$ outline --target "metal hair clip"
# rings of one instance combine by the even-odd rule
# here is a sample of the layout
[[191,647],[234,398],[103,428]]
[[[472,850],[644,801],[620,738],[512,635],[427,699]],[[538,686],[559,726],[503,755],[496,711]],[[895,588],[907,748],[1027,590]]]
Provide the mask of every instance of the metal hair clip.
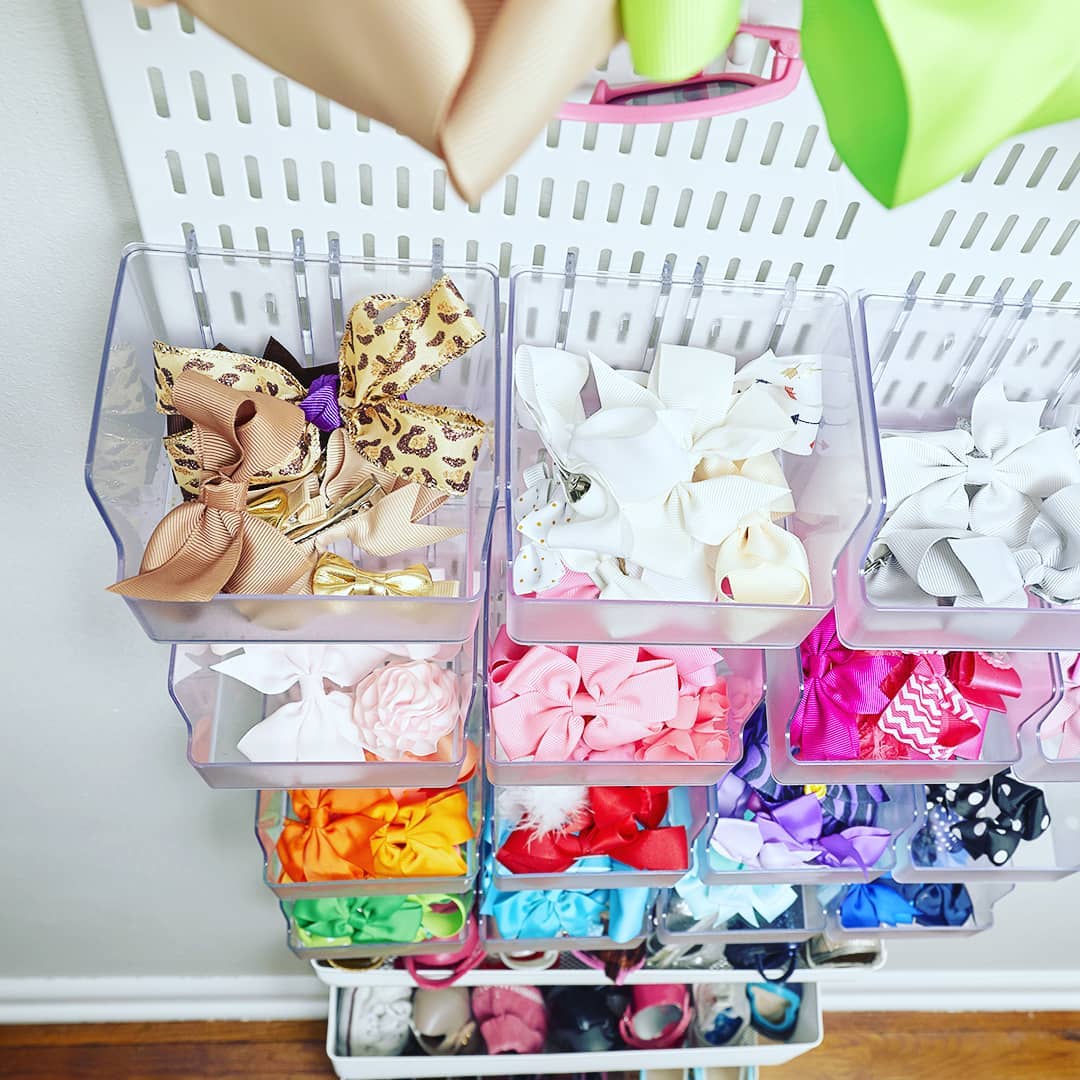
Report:
[[296,543],[307,541],[356,512],[371,509],[382,496],[382,491],[377,481],[371,479],[353,489],[327,511],[326,515],[316,521],[295,526],[285,531],[286,537]]

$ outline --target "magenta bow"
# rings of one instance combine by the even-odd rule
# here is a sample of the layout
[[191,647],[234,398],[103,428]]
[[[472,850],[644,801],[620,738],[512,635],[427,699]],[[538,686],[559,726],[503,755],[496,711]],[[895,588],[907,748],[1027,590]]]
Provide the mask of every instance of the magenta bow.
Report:
[[654,734],[676,717],[680,707],[678,668],[670,659],[640,659],[637,646],[534,647],[523,650],[507,637],[503,628],[492,646],[490,692],[491,720],[496,740],[508,759],[581,760]]
[[852,826],[833,834],[822,836],[823,816],[820,800],[811,793],[742,819],[724,818],[717,821],[710,842],[714,867],[718,869],[752,868],[775,869],[811,864],[834,867],[857,867],[865,871],[877,862],[891,841],[889,830],[872,826]]
[[893,698],[878,720],[878,727],[898,741],[938,761],[953,757],[964,744],[978,745],[987,714],[983,709],[981,723],[971,705],[948,676],[945,657],[937,654],[908,654],[899,657],[896,665],[884,682],[883,689]]
[[878,715],[888,705],[889,697],[880,690],[882,682],[896,664],[898,657],[850,650],[840,642],[836,634],[834,615],[831,611],[802,642],[803,693],[790,724],[791,744],[803,761],[849,760],[859,757],[859,743],[856,717],[860,714]]
[[[1080,653],[1076,653],[1068,664],[1062,663],[1064,686],[1062,699],[1046,717],[1039,730],[1040,739],[1045,740],[1060,735],[1062,739],[1056,755],[1056,760],[1072,760],[1080,758]],[[1060,657],[1064,661],[1066,653]]]

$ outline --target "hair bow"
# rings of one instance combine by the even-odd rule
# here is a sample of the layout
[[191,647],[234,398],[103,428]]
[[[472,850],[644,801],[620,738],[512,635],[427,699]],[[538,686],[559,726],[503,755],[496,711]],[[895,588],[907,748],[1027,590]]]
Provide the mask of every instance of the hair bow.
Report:
[[383,823],[368,812],[381,803],[396,805],[386,789],[298,789],[288,793],[293,817],[286,818],[276,845],[277,854],[281,864],[281,880],[293,882],[360,879],[368,876],[371,863],[371,838]]
[[[360,454],[373,464],[394,474],[452,494],[466,493],[486,430],[482,419],[458,409],[403,400],[401,396],[483,339],[485,332],[450,279],[443,276],[422,298],[408,299],[392,294],[374,294],[356,304],[347,319],[339,355],[339,404],[345,432]],[[380,312],[397,305],[405,305],[379,322]]]
[[1074,484],[1058,491],[1044,501],[1030,529],[1024,545],[1015,555],[1025,585],[1053,601],[1072,601],[1080,599],[1080,498],[1080,484]]
[[806,864],[859,867],[864,871],[875,865],[892,840],[889,830],[873,826],[852,826],[824,835],[821,803],[815,794],[807,794],[767,810],[762,809],[743,819],[722,818],[716,822],[710,841],[710,858],[717,869],[798,867]]
[[379,596],[457,596],[459,585],[456,581],[434,581],[428,567],[418,564],[401,569],[383,572],[367,571],[357,567],[342,557],[330,552],[324,552],[318,557],[311,581],[313,594],[320,595],[352,596],[356,595]]
[[343,688],[354,686],[394,654],[427,655],[433,650],[428,646],[381,646],[358,645],[324,646],[286,645],[247,645],[242,652],[213,664],[213,669],[250,686],[264,695],[299,694],[299,700],[286,702],[251,728],[239,741],[237,749],[252,761],[363,761],[365,756],[361,735],[353,721],[353,696],[338,690],[326,691],[327,682]]
[[389,943],[405,944],[436,938],[453,938],[465,924],[467,910],[461,899],[447,894],[424,894],[426,895],[343,897],[300,899],[284,905],[296,928],[298,939],[308,947]]
[[987,714],[983,710],[981,722],[969,703],[948,676],[944,656],[928,654],[904,654],[883,682],[883,690],[893,698],[878,719],[878,727],[899,742],[933,759],[948,759],[960,753],[977,757]]
[[914,923],[918,914],[914,906],[898,890],[895,884],[888,878],[880,878],[872,882],[855,884],[848,887],[844,894],[840,907],[840,924],[845,928],[872,928]]
[[172,388],[175,406],[195,424],[189,436],[197,466],[204,472],[197,499],[177,505],[161,521],[149,539],[138,575],[111,586],[109,590],[130,597],[155,600],[206,601],[221,593],[281,593],[291,590],[310,570],[310,560],[270,524],[245,510],[250,480],[288,458],[302,441],[313,439],[304,415],[295,405],[270,396],[234,391],[195,371],[183,371]]
[[891,887],[895,888],[900,896],[912,906],[915,912],[915,921],[924,926],[963,926],[973,914],[971,898],[965,885],[956,883],[902,884],[890,882]]
[[910,855],[913,866],[920,867],[949,865],[962,867],[967,861],[963,845],[952,828],[961,820],[958,814],[943,803],[934,803],[927,807],[927,823],[917,831],[910,843]]
[[554,588],[562,580],[567,567],[559,551],[546,542],[551,529],[561,521],[565,523],[569,521],[565,493],[561,482],[552,478],[545,463],[537,463],[524,470],[522,479],[526,489],[515,500],[516,531],[523,537],[513,564],[513,587],[516,594],[539,593]]
[[491,689],[491,723],[499,747],[508,759],[566,760],[588,758],[592,752],[612,749],[654,733],[675,717],[680,707],[677,665],[666,659],[640,659],[637,646],[584,646],[564,652],[544,645],[521,651],[512,648],[503,627],[493,646]]
[[307,881],[377,877],[451,877],[465,874],[468,866],[458,847],[474,837],[465,791],[456,787],[432,794],[421,791],[406,792],[397,800],[386,789],[340,789],[300,790],[289,793],[295,819],[286,819],[276,849],[282,866],[281,880]]
[[993,777],[992,781],[969,785],[927,785],[927,799],[950,812],[949,832],[974,860],[984,856],[996,865],[1002,865],[1010,859],[1021,842],[1036,839],[1046,831],[1051,821],[1043,792],[1038,788],[1022,783],[1005,770]]
[[711,927],[720,927],[735,918],[740,918],[750,925],[755,927],[771,925],[795,904],[799,894],[791,884],[706,885],[701,881],[696,866],[674,886],[675,891],[685,902],[694,919]]
[[1065,486],[1080,482],[1080,468],[1069,432],[1063,428],[1043,430],[1038,422],[1046,403],[1007,400],[1002,380],[994,379],[982,386],[972,404],[970,432],[961,429],[882,438],[881,444],[890,527],[935,526],[970,529],[977,535],[999,537],[1012,547],[1022,546],[1039,511],[1038,499],[1047,498]]
[[806,638],[800,647],[803,675],[803,692],[790,724],[791,747],[803,760],[818,761],[854,759],[858,757],[859,743],[855,719],[860,714],[878,715],[888,704],[889,698],[881,689],[882,682],[897,663],[897,657],[850,650],[837,638],[834,614],[830,611]]
[[[718,593],[706,549],[719,545],[759,512],[790,512],[790,492],[777,462],[767,456],[794,436],[798,425],[791,417],[790,400],[782,405],[769,384],[749,380],[747,388],[737,393],[734,358],[702,349],[662,344],[643,386],[637,374],[616,370],[591,354],[588,361],[563,350],[520,346],[514,360],[518,393],[554,460],[564,472],[588,478],[588,494],[572,505],[571,520],[549,529],[547,545],[627,559],[641,568],[644,594],[651,592],[650,577],[685,580],[704,592],[696,599],[714,599]],[[601,407],[586,418],[580,395],[591,369]],[[758,554],[765,558],[783,547],[773,538],[773,545],[758,544]],[[730,553],[724,557],[732,578],[743,565]]]
[[506,892],[490,888],[485,891],[481,912],[494,918],[500,936],[509,939],[606,937],[617,943],[624,943],[642,935],[651,890],[644,888],[577,890],[526,890]]
[[512,873],[558,873],[568,870],[578,859],[593,855],[606,855],[616,861],[640,870],[684,870],[689,863],[686,829],[681,825],[661,826],[668,809],[668,789],[661,787],[626,788],[618,787],[590,787],[588,810],[574,823],[576,830],[539,833],[527,828],[518,828],[511,832],[499,848],[495,858]]
[[1060,740],[1052,755],[1044,749],[1046,757],[1052,756],[1057,760],[1068,760],[1080,758],[1080,653],[1060,654],[1064,686],[1062,698],[1040,725],[1038,734],[1043,745],[1060,736]]

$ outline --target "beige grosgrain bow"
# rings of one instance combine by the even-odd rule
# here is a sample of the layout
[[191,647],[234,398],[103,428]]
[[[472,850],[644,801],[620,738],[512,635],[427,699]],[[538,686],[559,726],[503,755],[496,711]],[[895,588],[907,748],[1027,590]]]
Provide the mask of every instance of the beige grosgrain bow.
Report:
[[[363,115],[385,123],[445,159],[452,184],[471,203],[506,172],[590,69],[610,52],[620,33],[615,0],[304,0],[184,0],[183,6],[221,34],[272,68]],[[164,0],[139,0],[145,6],[157,6]]]
[[[355,304],[346,323],[339,355],[340,384],[338,398],[344,428],[352,444],[370,463],[393,474],[451,494],[465,494],[486,431],[483,421],[466,411],[404,400],[400,397],[481,340],[486,334],[449,278],[443,277],[424,296],[410,300],[391,294],[374,294]],[[378,323],[377,318],[386,308],[401,304],[401,309]]]
[[172,396],[178,411],[194,423],[190,438],[203,477],[197,499],[175,506],[156,527],[147,544],[139,574],[111,586],[110,591],[141,599],[180,601],[207,601],[219,593],[285,593],[310,574],[312,560],[271,524],[248,512],[245,507],[250,479],[288,458],[309,432],[305,415],[296,405],[267,395],[232,390],[198,372],[185,371],[176,379]]

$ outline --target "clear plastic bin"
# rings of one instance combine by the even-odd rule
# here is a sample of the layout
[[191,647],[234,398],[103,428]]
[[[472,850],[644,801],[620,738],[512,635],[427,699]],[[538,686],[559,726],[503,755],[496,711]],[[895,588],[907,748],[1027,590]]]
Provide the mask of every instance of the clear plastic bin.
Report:
[[715,868],[710,857],[710,842],[718,817],[715,789],[710,792],[710,819],[698,834],[695,849],[701,881],[708,885],[726,885],[784,883],[800,885],[865,882],[892,871],[897,863],[897,847],[904,835],[921,821],[922,808],[919,803],[916,788],[909,786],[896,785],[887,787],[888,801],[880,804],[874,825],[889,831],[893,839],[873,866],[865,870],[856,866],[829,866],[809,864],[769,869],[748,867],[736,870]]
[[673,889],[661,896],[657,906],[657,936],[663,944],[687,946],[705,942],[720,944],[762,944],[806,941],[825,929],[825,916],[817,898],[816,889],[798,886],[793,916],[785,920],[785,926],[768,925],[731,928],[722,923],[710,925],[707,919],[688,922],[685,916],[672,911]]
[[1076,706],[1077,697],[1075,680],[1077,653],[1059,653],[1058,659],[1062,674],[1063,688],[1062,698],[1058,705],[1040,720],[1026,725],[1020,731],[1021,759],[1013,768],[1014,775],[1029,783],[1053,783],[1080,780],[1080,751],[1073,733],[1080,731],[1080,707]]
[[643,944],[651,931],[653,922],[653,903],[646,906],[640,934],[625,941],[617,942],[605,935],[573,937],[566,935],[554,937],[522,938],[505,938],[500,935],[494,916],[484,915],[481,920],[481,939],[486,952],[497,955],[525,952],[565,952],[581,950],[591,951],[612,950],[631,950]]
[[477,873],[481,816],[478,778],[474,778],[465,786],[469,799],[469,814],[475,833],[474,839],[462,846],[466,864],[466,872],[460,876],[342,879],[282,883],[279,879],[282,869],[276,846],[288,809],[289,792],[260,790],[256,795],[255,834],[263,853],[264,883],[282,900],[322,897],[352,897],[373,894],[384,894],[465,893],[471,890]]
[[[121,259],[95,403],[86,467],[87,486],[115,541],[118,555],[117,581],[137,573],[149,535],[181,497],[162,444],[166,419],[155,410],[152,340],[159,339],[178,346],[212,347],[220,341],[232,350],[260,356],[270,335],[280,341],[305,367],[336,361],[345,318],[356,301],[374,292],[421,295],[437,277],[429,263],[284,254],[198,251],[138,244],[128,248]],[[401,568],[403,559],[424,562],[461,583],[458,598],[220,595],[205,603],[125,599],[151,639],[170,642],[349,641],[463,641],[473,632],[483,603],[486,545],[495,498],[499,364],[498,278],[493,268],[481,265],[445,267],[487,332],[486,338],[439,373],[410,391],[410,401],[445,404],[468,410],[493,425],[466,497],[450,499],[425,522],[464,528],[464,535],[384,560],[361,556],[365,569]]]
[[829,938],[836,940],[864,939],[868,937],[897,939],[940,938],[960,938],[972,936],[993,926],[993,908],[999,900],[1013,891],[1016,885],[1009,883],[979,883],[967,886],[972,905],[972,915],[963,925],[929,926],[917,924],[886,925],[882,924],[876,927],[862,927],[844,928],[840,918],[840,904],[843,898],[843,891],[823,902],[826,913],[826,932]]
[[[857,297],[856,337],[872,372],[878,430],[889,433],[953,429],[958,417],[968,417],[975,394],[991,377],[1001,376],[1009,399],[1048,401],[1041,423],[1073,429],[1080,418],[1080,306],[956,298],[864,293]],[[1033,597],[1029,608],[947,606],[907,607],[878,605],[867,594],[862,569],[884,517],[885,493],[883,474],[871,469],[871,499],[878,512],[863,519],[851,544],[843,551],[836,573],[836,612],[839,635],[850,647],[952,650],[975,649],[1041,650],[1074,648],[1080,637],[1080,606],[1053,606]]]
[[[689,869],[696,837],[707,821],[707,797],[705,788],[681,788],[671,790],[667,813],[661,825],[681,825],[686,829],[688,854],[687,865],[673,870],[642,870],[629,867],[613,867],[609,869],[569,869],[563,872],[545,873],[515,873],[505,869],[495,855],[502,840],[493,840],[490,862],[492,884],[500,891],[509,892],[527,890],[568,889],[575,890],[605,888],[635,887],[668,888],[680,880]],[[489,785],[485,820],[491,823],[493,838],[498,838],[512,829],[511,823],[500,820],[496,808],[495,789]]]
[[[487,777],[495,785],[599,785],[622,786],[651,785],[665,786],[700,785],[714,783],[726,775],[742,756],[742,727],[764,696],[764,650],[733,648],[724,652],[717,671],[727,678],[730,701],[735,704],[730,715],[730,743],[723,760],[663,761],[610,760],[566,761],[506,760],[495,738],[487,692],[483,694],[485,758]],[[489,595],[484,624],[485,642],[483,669],[487,674],[491,647],[504,620],[509,591],[506,555],[506,533],[500,526],[506,511],[500,506],[492,534]]]
[[[536,433],[524,426],[513,382],[514,354],[519,345],[562,346],[583,356],[591,350],[615,368],[649,370],[657,343],[674,343],[708,348],[734,356],[741,365],[772,347],[778,355],[823,353],[823,417],[814,452],[807,456],[784,454],[783,466],[797,509],[785,526],[804,541],[809,559],[812,603],[807,606],[721,603],[546,599],[508,595],[507,623],[513,639],[525,643],[632,641],[646,643],[764,646],[794,646],[823,616],[834,601],[832,571],[844,547],[879,516],[872,485],[880,485],[880,464],[866,361],[855,356],[846,295],[838,290],[801,288],[614,275],[562,274],[522,269],[511,277],[508,353],[510,368],[504,463],[508,506],[522,490],[522,470],[535,462],[541,445]],[[518,537],[512,520],[507,522],[509,550],[516,555]]]
[[904,883],[945,882],[1012,882],[1057,880],[1080,870],[1080,788],[1073,784],[1049,783],[1041,788],[1051,820],[1049,827],[1035,840],[1021,840],[1014,853],[1004,864],[996,865],[987,857],[973,858],[965,852],[958,853],[964,862],[938,866],[919,861],[915,853],[915,830],[910,830],[905,841],[898,845],[898,860],[893,876],[896,881]]
[[954,759],[935,761],[928,759],[885,760],[881,759],[857,759],[842,761],[804,761],[793,754],[790,742],[790,723],[802,693],[802,667],[799,650],[768,652],[766,659],[767,680],[766,703],[772,775],[786,784],[823,783],[899,783],[908,784],[982,781],[1019,761],[1020,754],[1018,732],[1028,723],[1037,725],[1057,703],[1061,694],[1060,669],[1053,654],[1034,652],[1013,652],[1008,657],[1024,681],[1020,696],[1008,699],[1006,712],[990,712],[986,726],[981,756],[978,760]]
[[[484,690],[483,675],[476,669],[479,657],[479,626],[474,638],[455,647],[459,650],[447,664],[463,681],[462,695],[468,698],[463,729],[455,734],[451,761],[251,761],[236,747],[244,735],[254,726],[288,702],[300,698],[297,687],[284,694],[265,695],[244,682],[211,668],[227,653],[208,649],[205,645],[176,645],[171,652],[169,692],[188,728],[188,761],[212,788],[246,788],[443,787],[452,785],[460,775],[466,754],[466,738],[477,739],[482,721]],[[239,647],[227,646],[229,654]]]
[[[298,933],[289,912],[291,901],[282,901],[280,906],[287,924],[286,938],[288,946],[295,955],[305,960],[343,960],[414,955],[433,956],[460,952],[466,945],[469,933],[468,919],[457,934],[446,938],[435,938],[413,943],[387,943],[369,942],[359,945],[312,946],[304,943]],[[462,898],[469,907],[469,896]]]

